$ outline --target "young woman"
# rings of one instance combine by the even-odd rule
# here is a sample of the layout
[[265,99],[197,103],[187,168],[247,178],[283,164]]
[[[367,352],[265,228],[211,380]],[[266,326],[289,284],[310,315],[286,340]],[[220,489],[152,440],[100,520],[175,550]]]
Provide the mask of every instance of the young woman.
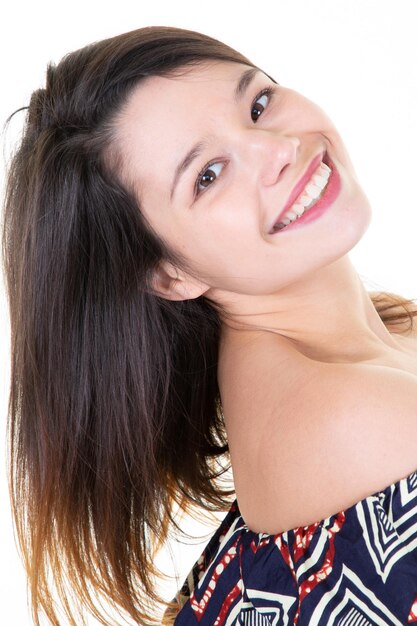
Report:
[[[205,35],[173,28],[145,28],[90,45],[48,67],[46,86],[32,94],[24,136],[10,166],[4,221],[3,250],[10,303],[12,342],[12,381],[10,399],[11,480],[15,520],[29,578],[35,624],[43,611],[51,623],[81,625],[84,608],[109,624],[100,597],[140,624],[157,623],[154,553],[175,526],[174,507],[229,511],[163,619],[178,626],[231,626],[235,624],[407,624],[417,620],[417,349],[413,302],[388,294],[368,294],[347,256],[369,226],[370,207],[338,132],[321,108],[290,88],[278,84],[239,53]],[[226,490],[218,481],[231,459],[235,491]]]

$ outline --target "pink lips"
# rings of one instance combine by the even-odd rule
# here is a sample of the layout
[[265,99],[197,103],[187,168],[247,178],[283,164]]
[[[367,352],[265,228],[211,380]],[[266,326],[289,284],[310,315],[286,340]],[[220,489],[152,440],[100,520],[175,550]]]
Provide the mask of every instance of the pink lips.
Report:
[[326,151],[323,151],[314,158],[304,174],[301,178],[296,184],[291,192],[289,197],[284,207],[280,213],[272,226],[271,233],[274,233],[273,226],[278,223],[280,220],[290,208],[303,190],[306,184],[313,174],[316,169],[323,159]]
[[342,187],[342,180],[337,168],[326,152],[323,161],[331,170],[331,172],[326,186],[324,191],[312,207],[307,210],[299,217],[283,228],[276,230],[274,228],[274,233],[285,233],[292,232],[298,228],[302,228],[321,217],[333,204],[341,191]]

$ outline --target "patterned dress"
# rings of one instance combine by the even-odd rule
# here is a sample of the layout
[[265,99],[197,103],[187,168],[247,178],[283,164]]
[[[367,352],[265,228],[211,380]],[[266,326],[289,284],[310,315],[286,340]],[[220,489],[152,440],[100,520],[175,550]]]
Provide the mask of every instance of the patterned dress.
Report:
[[410,475],[362,500],[345,510],[313,524],[272,535],[253,532],[246,525],[235,502],[192,569],[176,599],[180,607],[173,626],[395,626],[417,623],[417,470]]

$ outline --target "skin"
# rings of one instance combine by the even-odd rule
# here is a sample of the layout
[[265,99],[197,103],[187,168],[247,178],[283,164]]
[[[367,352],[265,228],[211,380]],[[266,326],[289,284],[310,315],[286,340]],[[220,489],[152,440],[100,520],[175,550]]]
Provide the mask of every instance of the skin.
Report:
[[[391,334],[381,320],[348,255],[370,224],[371,210],[341,138],[333,124],[321,108],[297,92],[275,84],[265,75],[258,72],[239,103],[233,97],[235,86],[247,66],[235,63],[209,62],[170,78],[151,77],[136,88],[117,120],[117,146],[123,162],[123,174],[136,191],[141,209],[156,231],[191,263],[193,276],[162,262],[153,284],[163,297],[175,300],[195,298],[203,294],[222,304],[230,316],[223,323],[218,373],[239,507],[246,521],[254,531],[273,533],[311,523],[338,511],[415,469],[415,390],[417,371],[415,338]],[[295,185],[316,155],[326,149],[340,176],[342,189],[330,208],[316,220],[289,230],[270,232]],[[180,178],[172,199],[169,194],[176,167],[192,146],[205,139],[208,145]],[[197,198],[193,194],[199,170],[213,160],[212,177]],[[260,115],[252,120],[253,103],[260,91],[269,86],[277,88],[273,98],[261,97],[255,102]],[[302,395],[292,392],[302,387]]]
[[[207,62],[176,77],[151,77],[137,87],[122,112],[118,126],[118,144],[123,157],[125,174],[137,190],[142,210],[158,233],[191,262],[195,275],[191,276],[163,262],[154,287],[165,297],[172,299],[194,298],[204,294],[221,303],[234,321],[224,326],[228,337],[234,335],[237,328],[260,328],[277,333],[306,354],[331,360],[353,360],[371,358],[385,349],[402,349],[382,323],[347,255],[368,228],[371,214],[369,202],[360,185],[342,139],[331,121],[321,108],[297,92],[275,84],[261,72],[257,73],[241,101],[236,104],[233,94],[236,83],[247,66],[235,63]],[[294,186],[316,155],[323,149],[327,150],[342,178],[342,190],[330,209],[317,220],[296,229],[270,234],[271,228]],[[171,200],[170,193],[175,167],[195,142],[208,138],[208,145],[181,177]],[[212,171],[218,176],[194,198],[194,187],[198,171],[211,159],[217,162]],[[255,123],[251,115],[252,103],[258,93],[267,86],[276,87],[275,95],[257,99],[258,110],[265,108]]]

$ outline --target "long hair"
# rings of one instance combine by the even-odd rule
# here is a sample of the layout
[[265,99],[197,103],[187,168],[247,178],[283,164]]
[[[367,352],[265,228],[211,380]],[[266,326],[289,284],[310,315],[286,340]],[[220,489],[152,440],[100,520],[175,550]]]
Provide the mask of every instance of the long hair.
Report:
[[[175,525],[175,507],[185,510],[194,505],[210,511],[226,511],[234,491],[221,486],[218,480],[230,463],[217,379],[217,364],[222,310],[207,297],[171,302],[152,291],[152,275],[163,258],[192,274],[185,260],[154,232],[141,212],[137,197],[121,180],[116,161],[110,166],[105,157],[110,154],[118,112],[139,82],[150,76],[166,76],[178,69],[210,58],[253,65],[248,59],[219,41],[198,33],[169,27],[148,27],[95,43],[64,57],[59,64],[47,67],[46,86],[33,93],[28,109],[23,137],[11,161],[7,182],[2,247],[11,319],[11,383],[9,405],[10,486],[14,518],[29,583],[34,621],[37,626],[43,612],[54,626],[59,626],[62,613],[72,626],[84,624],[85,607],[104,625],[109,618],[97,598],[103,598],[139,624],[152,624],[160,622],[152,607],[161,602],[155,582],[158,572],[152,557]],[[402,316],[413,321],[405,306]]]

